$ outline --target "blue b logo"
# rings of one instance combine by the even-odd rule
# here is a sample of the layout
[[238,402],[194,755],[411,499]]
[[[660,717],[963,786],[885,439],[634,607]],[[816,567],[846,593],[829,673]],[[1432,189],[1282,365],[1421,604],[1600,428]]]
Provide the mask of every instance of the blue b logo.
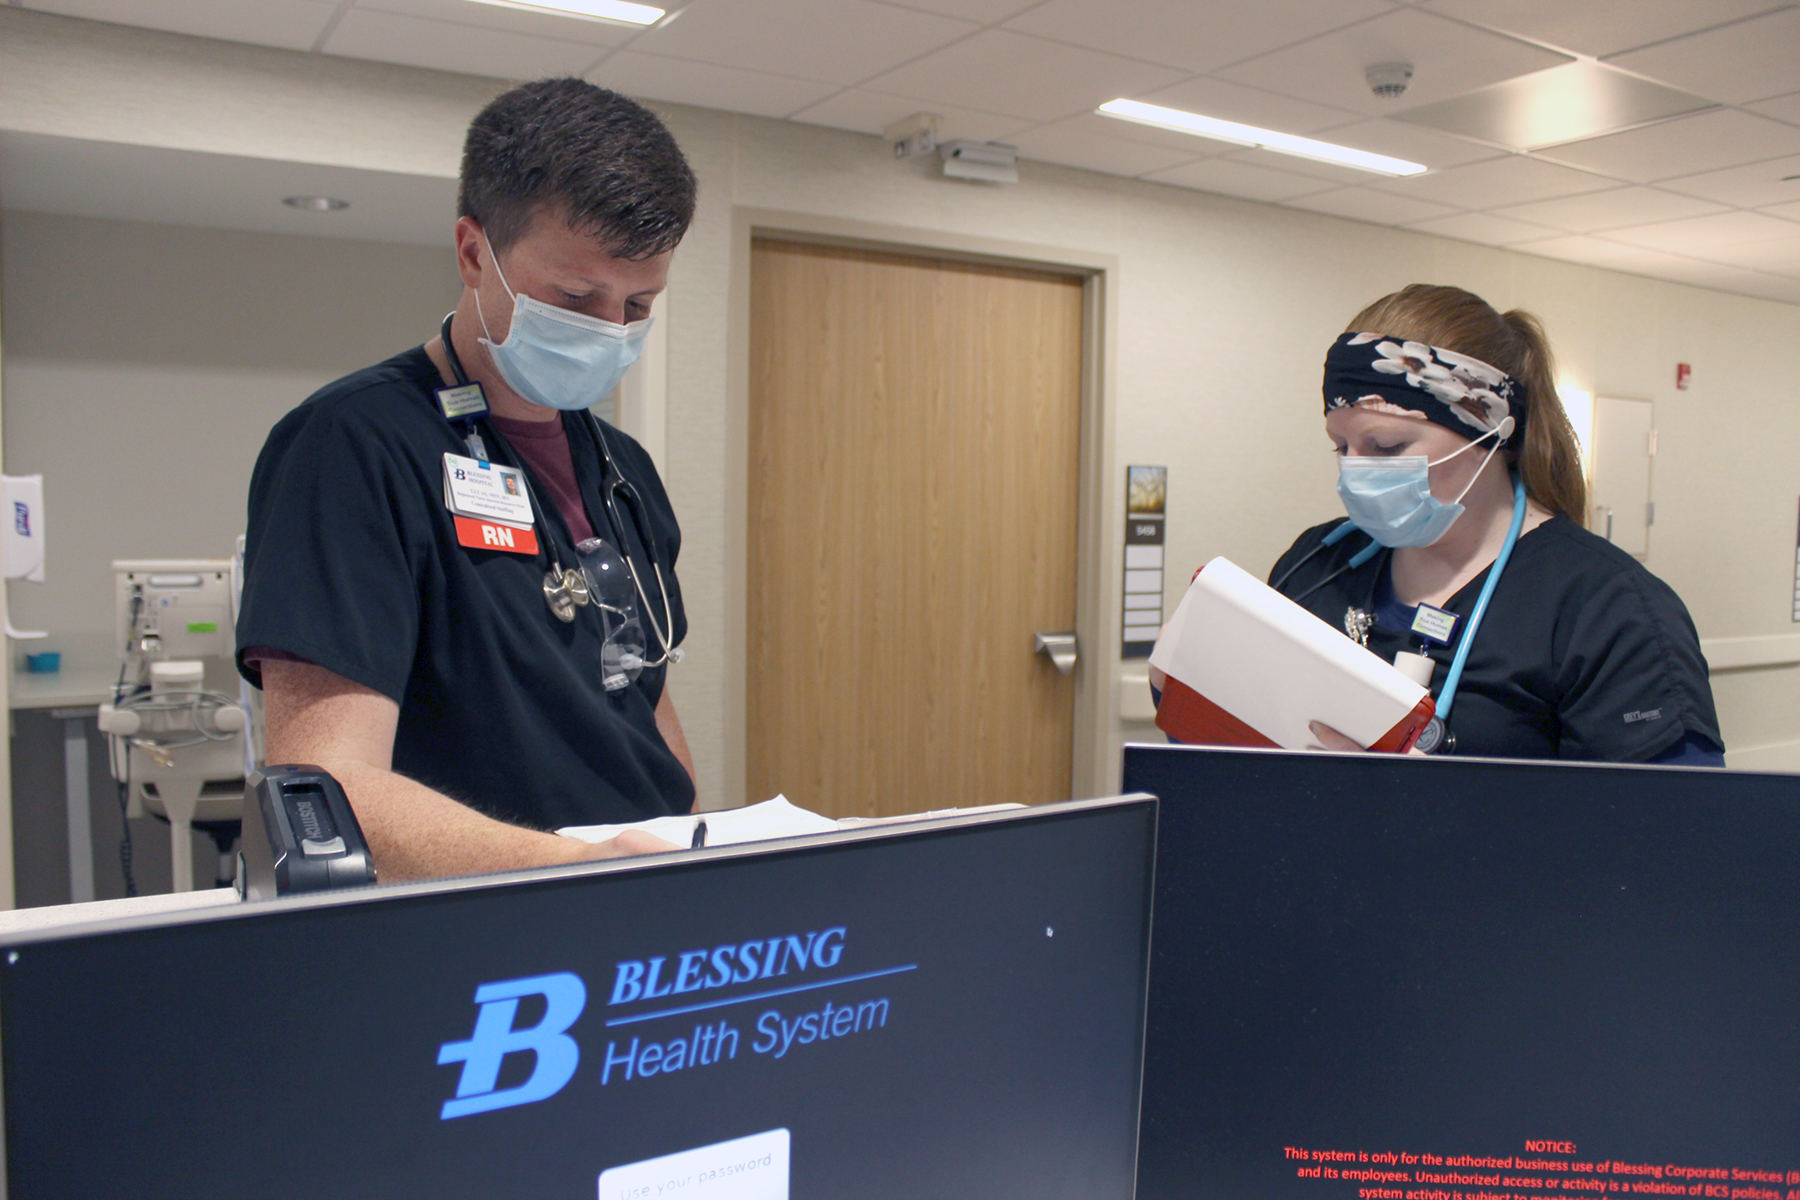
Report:
[[[444,1120],[548,1099],[562,1089],[574,1075],[579,1065],[579,1047],[566,1032],[585,1008],[586,990],[582,979],[569,972],[482,984],[473,997],[480,1008],[469,1040],[441,1044],[438,1065],[463,1062],[455,1099],[444,1101],[440,1117]],[[517,1087],[495,1090],[505,1055],[527,1051],[536,1054],[532,1074]],[[541,995],[546,1001],[546,1012],[536,1026],[517,1030],[513,1025],[522,996]]]

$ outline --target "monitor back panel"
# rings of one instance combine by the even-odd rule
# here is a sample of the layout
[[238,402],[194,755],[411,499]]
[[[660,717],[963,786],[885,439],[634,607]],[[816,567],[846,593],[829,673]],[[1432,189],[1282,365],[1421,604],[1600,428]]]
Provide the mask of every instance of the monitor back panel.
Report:
[[1155,804],[1145,800],[1029,814],[927,832],[846,836],[827,846],[709,855],[652,869],[427,890],[365,902],[291,906],[104,934],[16,944],[0,955],[7,1169],[12,1197],[324,1196],[768,1200],[786,1197],[1130,1197],[1134,1170]]
[[1163,797],[1138,1194],[1142,1200],[1517,1200],[1683,1196],[1725,1200],[1796,1200],[1800,1195],[1800,778],[1686,770],[1129,746],[1125,784]]

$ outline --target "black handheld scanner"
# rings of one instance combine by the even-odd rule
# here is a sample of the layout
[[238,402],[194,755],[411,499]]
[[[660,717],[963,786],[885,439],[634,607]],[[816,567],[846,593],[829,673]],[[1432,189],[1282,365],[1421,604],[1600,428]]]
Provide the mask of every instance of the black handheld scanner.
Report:
[[288,895],[376,884],[375,866],[344,790],[331,775],[313,765],[268,765],[248,779],[237,886],[244,899],[255,901]]

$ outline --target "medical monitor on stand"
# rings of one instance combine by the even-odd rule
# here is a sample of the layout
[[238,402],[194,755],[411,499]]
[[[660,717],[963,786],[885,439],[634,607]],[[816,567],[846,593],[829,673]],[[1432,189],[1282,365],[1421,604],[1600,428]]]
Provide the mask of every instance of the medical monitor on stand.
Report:
[[234,662],[236,603],[233,560],[118,560],[113,563],[115,595],[115,643],[120,653],[120,675],[112,702],[99,706],[98,727],[108,736],[111,771],[125,793],[128,818],[151,814],[169,822],[173,891],[193,888],[192,831],[210,834],[219,850],[214,883],[230,883],[235,859],[231,852],[242,811],[249,720]]
[[889,1200],[963,1196],[1028,1200],[1131,1200],[1156,802],[1127,797],[575,867],[245,904],[0,945],[0,1024],[8,1195],[33,1198],[273,1196],[746,1200],[828,1197]]
[[1138,1196],[1142,1200],[1644,1200],[1678,1195],[1713,1200],[1794,1200],[1800,1185],[1800,778],[1716,770],[1131,745],[1125,752],[1124,784],[1162,797]]

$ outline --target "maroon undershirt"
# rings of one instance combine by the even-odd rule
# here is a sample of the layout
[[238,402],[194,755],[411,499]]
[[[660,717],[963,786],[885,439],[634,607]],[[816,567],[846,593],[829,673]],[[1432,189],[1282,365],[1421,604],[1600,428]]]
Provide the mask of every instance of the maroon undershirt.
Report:
[[[537,498],[554,504],[565,520],[577,545],[594,536],[580,493],[566,431],[560,417],[545,421],[524,420],[490,415],[488,419],[547,495]],[[258,646],[245,650],[245,662],[258,671],[262,660],[307,661],[289,652],[274,647]]]
[[594,536],[580,493],[566,431],[560,417],[545,421],[524,420],[490,415],[488,419],[548,495],[537,498],[553,503],[564,518],[577,545]]

